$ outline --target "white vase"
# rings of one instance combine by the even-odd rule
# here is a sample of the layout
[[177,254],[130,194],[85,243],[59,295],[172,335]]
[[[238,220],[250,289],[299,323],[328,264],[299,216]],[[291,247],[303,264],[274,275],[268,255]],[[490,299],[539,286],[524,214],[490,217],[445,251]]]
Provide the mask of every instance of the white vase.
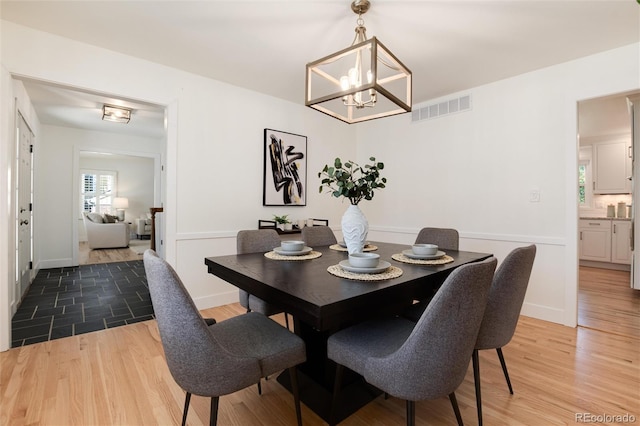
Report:
[[356,253],[362,253],[368,233],[368,223],[366,218],[360,209],[357,205],[350,205],[347,209],[342,218],[341,224],[344,241],[347,247],[349,254]]

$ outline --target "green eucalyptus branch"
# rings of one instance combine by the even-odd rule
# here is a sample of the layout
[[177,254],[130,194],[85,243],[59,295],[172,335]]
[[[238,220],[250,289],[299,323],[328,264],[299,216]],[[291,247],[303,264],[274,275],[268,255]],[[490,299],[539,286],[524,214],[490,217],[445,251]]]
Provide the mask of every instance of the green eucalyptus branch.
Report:
[[374,195],[374,190],[385,188],[387,179],[380,176],[380,172],[384,167],[383,162],[376,162],[375,157],[370,157],[371,164],[365,164],[364,167],[350,160],[343,163],[339,157],[335,159],[333,166],[325,165],[321,172],[318,173],[318,177],[322,178],[319,192],[322,193],[324,189],[328,189],[335,198],[343,197],[348,198],[352,205],[356,205],[364,199],[371,200]]

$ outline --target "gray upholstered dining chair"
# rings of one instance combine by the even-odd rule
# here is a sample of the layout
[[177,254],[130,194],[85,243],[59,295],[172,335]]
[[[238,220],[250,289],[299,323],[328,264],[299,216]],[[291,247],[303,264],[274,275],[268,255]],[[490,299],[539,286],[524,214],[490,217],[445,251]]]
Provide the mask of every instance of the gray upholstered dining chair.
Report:
[[424,312],[417,324],[401,317],[374,320],[349,327],[330,336],[327,345],[328,357],[337,363],[336,375],[331,413],[330,424],[335,424],[335,415],[340,398],[341,377],[345,366],[362,375],[366,381],[388,394],[406,400],[407,414],[407,425],[415,425],[415,401],[440,398],[448,395],[460,426],[462,421],[455,396],[455,391],[464,378],[471,358],[486,305],[489,289],[497,262],[494,257],[483,261],[460,266],[449,275]]
[[296,365],[306,360],[305,343],[297,336],[267,317],[258,313],[246,313],[217,323],[213,321],[205,322],[177,274],[170,265],[151,250],[146,250],[143,257],[149,289],[167,364],[175,381],[186,393],[182,422],[185,426],[191,395],[194,394],[211,398],[210,425],[216,425],[219,397],[241,390],[259,381],[261,377],[286,369],[290,372],[298,426],[302,423],[297,381]]
[[[459,251],[459,234],[456,229],[448,228],[443,228],[425,227],[420,230],[414,243],[417,244],[433,244],[437,245],[439,249],[444,251],[449,250]],[[428,298],[418,301],[406,309],[402,315],[415,322],[421,317],[422,313],[433,296],[432,294]]]
[[448,228],[441,228],[425,227],[420,230],[415,241],[416,244],[434,244],[438,245],[439,249],[446,250],[453,250],[458,251],[459,247],[459,234],[456,229]]
[[496,349],[510,393],[514,394],[501,348],[509,343],[513,336],[515,331],[529,281],[536,253],[536,245],[530,245],[525,247],[517,248],[507,255],[496,271],[490,291],[487,306],[472,357],[473,361],[478,419],[479,425],[482,425],[481,381],[480,376],[478,351],[486,349]]
[[[242,254],[266,252],[280,246],[281,240],[277,232],[272,229],[260,229],[256,230],[242,230],[237,233],[237,254]],[[255,296],[250,294],[244,290],[239,289],[239,303],[249,312],[253,311],[261,313],[264,315],[269,316],[281,313],[283,310]],[[288,315],[285,311],[285,321],[287,329],[289,329],[289,322]]]
[[333,232],[330,227],[322,225],[323,226],[316,226],[306,227],[302,228],[301,233],[301,237],[303,241],[305,241],[306,245],[310,247],[323,246],[327,246],[337,244],[337,240]]

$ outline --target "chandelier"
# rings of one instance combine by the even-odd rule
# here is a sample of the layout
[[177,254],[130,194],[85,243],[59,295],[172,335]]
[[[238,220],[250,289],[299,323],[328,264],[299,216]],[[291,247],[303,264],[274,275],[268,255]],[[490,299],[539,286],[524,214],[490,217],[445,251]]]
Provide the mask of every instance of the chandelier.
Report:
[[370,9],[370,0],[355,0],[351,5],[352,11],[358,15],[355,39],[349,47],[306,65],[305,105],[350,124],[405,113],[411,111],[412,73],[375,37],[367,39],[362,15]]

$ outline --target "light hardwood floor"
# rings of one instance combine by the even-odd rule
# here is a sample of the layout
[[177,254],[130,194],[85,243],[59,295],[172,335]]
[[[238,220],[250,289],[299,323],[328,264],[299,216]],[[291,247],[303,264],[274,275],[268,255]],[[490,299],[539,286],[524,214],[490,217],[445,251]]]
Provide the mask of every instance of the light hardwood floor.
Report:
[[[0,420],[3,425],[39,424],[44,425],[179,424],[184,394],[173,381],[165,364],[155,322],[150,321],[118,328],[14,349],[0,354],[2,411]],[[582,328],[571,328],[523,317],[513,340],[504,350],[515,390],[515,396],[509,396],[495,353],[487,350],[481,353],[485,425],[504,425],[575,424],[575,413],[621,415],[629,413],[639,417],[638,392],[640,384],[638,364],[638,339]],[[290,394],[272,379],[264,383],[263,395],[259,397],[254,387],[221,398],[220,425],[287,425],[296,423]],[[404,404],[400,400],[379,398],[341,423],[345,425],[404,425]],[[417,424],[443,425],[456,424],[447,398],[417,403]],[[473,380],[470,370],[457,393],[463,417],[470,424],[476,424]],[[208,399],[194,396],[188,424],[206,424],[208,420]],[[236,304],[208,310],[204,314],[221,319],[242,313],[242,309]],[[306,425],[325,424],[315,414],[303,406],[303,418]]]
[[139,254],[129,248],[107,249],[90,250],[86,242],[79,242],[79,264],[83,265],[87,264],[110,263],[137,260],[142,260],[142,254]]
[[[166,366],[155,321],[148,321],[117,328],[16,348],[0,354],[0,425],[174,425],[180,423],[184,393],[174,382]],[[521,316],[513,341],[503,349],[516,395],[509,395],[495,351],[480,351],[485,425],[555,425],[578,424],[575,413],[589,413],[595,415],[633,415],[640,422],[640,336],[581,327],[573,328]],[[294,425],[295,416],[291,395],[274,380],[263,382],[263,396],[252,387],[221,398],[219,425]],[[380,397],[341,423],[346,426],[405,425],[405,403],[393,397],[386,401]],[[416,420],[419,425],[455,425],[455,418],[447,398],[416,403]],[[463,383],[456,392],[464,421],[470,425],[477,424],[472,370],[469,369]],[[190,425],[207,424],[209,419],[209,399],[194,396],[188,419]],[[244,313],[238,303],[202,311],[204,315],[220,320]],[[303,404],[303,423],[309,426],[326,424]],[[283,324],[283,316],[277,318]]]
[[629,272],[586,267],[579,267],[578,324],[581,326],[627,336],[640,336],[640,291],[629,288],[630,276]]

